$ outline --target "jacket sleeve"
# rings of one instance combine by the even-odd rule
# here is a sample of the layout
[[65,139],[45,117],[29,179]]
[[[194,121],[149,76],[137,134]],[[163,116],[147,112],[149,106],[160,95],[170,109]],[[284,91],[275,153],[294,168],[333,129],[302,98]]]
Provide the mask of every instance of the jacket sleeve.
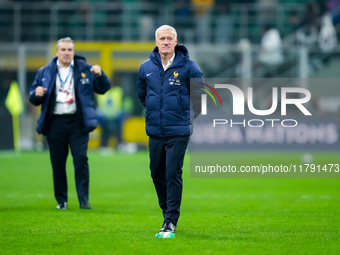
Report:
[[189,69],[190,75],[190,86],[190,96],[191,100],[192,108],[194,112],[194,118],[198,117],[200,115],[201,111],[201,95],[204,81],[202,72],[197,64],[198,63],[192,62],[191,68]]
[[145,76],[143,71],[142,68],[140,68],[138,73],[137,84],[137,94],[140,101],[145,108],[146,91],[146,87]]
[[99,94],[103,94],[107,92],[111,87],[111,83],[110,80],[104,71],[102,71],[102,75],[99,77],[95,77],[94,80],[94,91]]
[[43,103],[46,98],[46,94],[45,93],[43,97],[39,97],[35,96],[35,91],[38,86],[42,86],[42,82],[41,79],[43,71],[41,68],[37,73],[33,82],[30,88],[29,93],[29,100],[33,105],[37,106]]

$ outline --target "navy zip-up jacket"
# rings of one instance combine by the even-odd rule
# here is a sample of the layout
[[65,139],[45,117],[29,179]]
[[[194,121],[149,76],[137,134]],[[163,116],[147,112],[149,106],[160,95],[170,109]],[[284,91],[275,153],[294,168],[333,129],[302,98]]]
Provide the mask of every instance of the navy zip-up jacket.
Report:
[[202,87],[203,75],[198,65],[193,61],[189,59],[189,55],[187,49],[182,45],[176,45],[175,50],[175,57],[171,66],[164,72],[158,48],[154,48],[149,59],[142,64],[139,70],[137,83],[138,87],[138,97],[145,108],[145,112],[146,132],[148,136],[159,137],[163,138],[177,136],[191,136],[193,129],[192,122],[194,118],[198,116],[200,112],[200,87]]
[[[94,93],[103,94],[110,89],[111,85],[110,81],[106,74],[102,71],[102,75],[100,77],[96,77],[90,70],[92,66],[86,63],[86,59],[82,56],[74,55],[74,67],[73,71],[75,95],[76,100],[77,116],[78,120],[83,124],[83,132],[89,132],[93,130],[97,127],[98,123],[96,115],[95,106]],[[54,109],[56,98],[56,86],[57,64],[56,66],[57,57],[54,57],[52,61],[46,66],[39,69],[31,86],[29,94],[29,99],[32,104],[36,106],[41,105],[41,111],[37,121],[37,125],[36,129],[39,134],[47,135],[49,125],[49,121]],[[43,97],[35,97],[35,91],[38,86],[41,86],[47,89]]]

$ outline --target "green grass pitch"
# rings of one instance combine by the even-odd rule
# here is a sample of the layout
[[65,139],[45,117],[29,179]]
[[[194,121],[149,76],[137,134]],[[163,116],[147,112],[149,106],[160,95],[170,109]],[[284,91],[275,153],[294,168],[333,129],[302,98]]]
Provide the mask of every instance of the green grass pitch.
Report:
[[[71,155],[67,161],[69,190],[68,210],[60,211],[55,209],[56,203],[53,195],[51,170],[48,152],[23,152],[19,154],[11,153],[0,153],[0,254],[164,254],[330,254],[340,254],[340,179],[294,178],[240,178],[236,179],[216,178],[190,178],[189,165],[189,153],[186,157],[184,171],[184,187],[181,214],[175,239],[156,239],[155,235],[162,224],[162,218],[148,167],[149,163],[147,151],[131,155],[117,153],[106,157],[97,152],[89,152],[90,176],[90,203],[93,210],[80,210],[76,195]],[[254,153],[247,155],[241,152],[231,155],[241,162],[253,158],[264,161],[270,157],[284,157],[287,162],[299,153]],[[330,162],[326,153],[313,153],[314,159],[328,163],[339,163],[339,154],[332,154],[331,159],[338,162]]]

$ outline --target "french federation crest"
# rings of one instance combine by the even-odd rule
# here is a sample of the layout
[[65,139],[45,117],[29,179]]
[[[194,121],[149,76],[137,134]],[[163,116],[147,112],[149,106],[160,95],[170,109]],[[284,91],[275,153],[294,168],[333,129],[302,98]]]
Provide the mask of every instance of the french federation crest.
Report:
[[89,84],[90,83],[89,78],[86,78],[86,73],[82,72],[81,75],[82,78],[80,80],[81,84],[85,85],[83,84]]
[[178,72],[176,69],[173,73],[174,77],[173,78],[169,78],[169,84],[171,85],[175,85],[180,86],[181,84],[180,80],[178,78],[179,73]]

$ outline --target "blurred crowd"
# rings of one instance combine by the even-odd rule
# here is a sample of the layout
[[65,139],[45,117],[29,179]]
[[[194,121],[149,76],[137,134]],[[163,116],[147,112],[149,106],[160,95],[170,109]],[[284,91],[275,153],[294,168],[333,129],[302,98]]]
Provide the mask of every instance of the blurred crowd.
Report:
[[[153,41],[155,28],[165,23],[169,23],[177,28],[180,42],[207,43],[222,43],[237,42],[245,36],[254,43],[259,43],[262,27],[270,25],[276,27],[281,36],[285,36],[303,27],[305,33],[299,35],[299,40],[307,41],[311,38],[306,38],[306,33],[311,33],[321,25],[317,21],[326,11],[330,16],[334,25],[338,24],[340,19],[340,0],[306,0],[297,2],[289,0],[179,0],[172,1],[168,0],[66,0],[61,3],[49,0],[24,1],[14,0],[1,0],[0,4],[19,2],[24,6],[31,8],[37,4],[39,8],[33,9],[21,8],[22,18],[21,31],[23,35],[19,41],[45,41],[54,40],[53,36],[60,37],[63,33],[67,33],[76,40],[114,40]],[[8,16],[1,15],[3,26],[10,24],[12,17],[3,9],[1,13]],[[56,31],[50,31],[52,22],[58,22]],[[52,5],[58,6],[58,11],[52,14]],[[0,41],[9,39],[3,32]],[[54,14],[58,17],[55,21],[51,18]],[[52,36],[50,32],[57,33]],[[26,33],[26,29],[31,32]]]
[[[290,36],[292,39],[286,44],[293,44],[299,46],[304,46],[311,52],[316,51],[321,52],[321,56],[318,52],[318,57],[314,59],[311,59],[312,65],[319,67],[329,62],[332,52],[338,46],[338,37],[336,27],[340,22],[340,0],[330,0],[328,1],[313,1],[305,3],[305,8],[304,15],[298,15],[297,11],[292,11],[289,16],[289,20],[292,28]],[[263,29],[263,35],[261,41],[261,52],[259,56],[259,60],[262,64],[270,66],[279,65],[284,62],[283,45],[282,37],[280,34],[280,30],[272,23],[267,23]]]
[[[340,20],[340,0],[307,0],[303,1],[287,0],[157,0],[68,0],[61,1],[43,0],[25,1],[11,0],[0,0],[0,42],[47,42],[54,41],[63,36],[70,36],[77,41],[154,41],[155,28],[165,23],[172,25],[177,29],[179,43],[189,43],[198,44],[198,48],[203,49],[196,56],[205,77],[300,77],[299,55],[294,51],[300,47],[290,47],[302,45],[309,49],[308,61],[305,66],[309,73],[320,69],[331,62],[334,58],[339,58],[338,35]],[[114,86],[105,96],[97,98],[98,117],[102,134],[100,144],[101,148],[113,147],[117,149],[123,145],[122,125],[127,118],[141,114],[140,106],[130,92],[135,93],[134,82],[113,81]],[[0,110],[6,108],[4,104],[11,81],[17,79],[17,70],[0,69],[0,87]],[[244,53],[251,46],[248,72]],[[126,73],[130,80],[135,80],[134,73]],[[225,50],[215,52],[212,43],[219,44],[216,48]],[[26,86],[30,85],[32,77],[28,76]],[[200,47],[207,44],[211,47]],[[234,45],[224,47],[230,43]],[[208,53],[203,51],[209,49]]]

